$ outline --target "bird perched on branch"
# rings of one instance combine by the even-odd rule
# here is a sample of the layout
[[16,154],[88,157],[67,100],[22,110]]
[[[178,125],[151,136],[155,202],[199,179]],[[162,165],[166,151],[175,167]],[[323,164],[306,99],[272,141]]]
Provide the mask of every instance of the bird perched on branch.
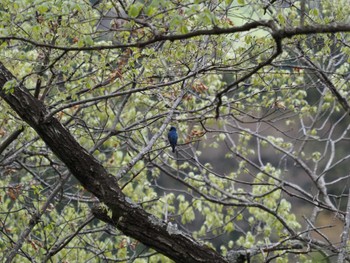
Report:
[[170,144],[172,148],[172,152],[174,153],[175,152],[175,148],[177,144],[178,136],[177,132],[175,127],[172,126],[169,131],[168,135],[168,139]]

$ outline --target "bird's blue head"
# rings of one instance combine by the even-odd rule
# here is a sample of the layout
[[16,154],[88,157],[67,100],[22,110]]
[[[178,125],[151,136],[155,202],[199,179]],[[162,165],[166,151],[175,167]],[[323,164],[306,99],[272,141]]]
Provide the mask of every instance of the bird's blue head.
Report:
[[170,129],[170,131],[176,131],[176,128],[172,126]]

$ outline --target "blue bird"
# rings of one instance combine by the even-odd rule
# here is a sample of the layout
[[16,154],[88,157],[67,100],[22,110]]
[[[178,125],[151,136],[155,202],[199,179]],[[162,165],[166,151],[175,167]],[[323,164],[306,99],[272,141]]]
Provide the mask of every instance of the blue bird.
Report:
[[177,144],[178,136],[177,132],[175,127],[172,126],[169,131],[168,135],[168,139],[170,144],[172,148],[172,152],[174,153],[175,152],[175,148]]

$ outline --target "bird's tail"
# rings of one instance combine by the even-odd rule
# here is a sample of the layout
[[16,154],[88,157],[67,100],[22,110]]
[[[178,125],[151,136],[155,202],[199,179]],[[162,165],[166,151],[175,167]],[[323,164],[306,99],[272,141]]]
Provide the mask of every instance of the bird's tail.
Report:
[[175,153],[175,146],[172,146],[172,152]]

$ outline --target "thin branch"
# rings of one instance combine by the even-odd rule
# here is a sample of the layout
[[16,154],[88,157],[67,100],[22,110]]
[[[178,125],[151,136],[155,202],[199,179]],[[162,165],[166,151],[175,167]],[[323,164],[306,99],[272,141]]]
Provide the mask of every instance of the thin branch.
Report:
[[57,194],[61,191],[62,187],[68,179],[70,177],[68,173],[69,172],[67,172],[64,178],[57,183],[56,186],[50,195],[40,209],[33,214],[32,215],[28,223],[28,225],[23,231],[19,237],[18,240],[14,246],[10,251],[7,256],[6,263],[11,263],[14,258],[18,252],[21,248],[23,244],[27,239],[27,238],[33,229],[39,222],[41,217],[46,211],[52,201]]
[[347,209],[345,218],[345,222],[343,232],[341,236],[341,241],[340,254],[339,252],[337,263],[341,263],[345,262],[345,258],[347,257],[348,252],[348,242],[349,238],[350,218],[350,189],[349,192],[347,205]]
[[67,245],[73,238],[77,236],[82,229],[94,219],[94,217],[93,215],[89,215],[84,222],[83,222],[77,227],[76,228],[74,232],[68,236],[64,237],[54,245],[54,247],[50,249],[43,261],[43,262],[47,262],[49,259],[60,251],[67,246]]
[[219,114],[220,108],[222,104],[222,95],[228,92],[234,87],[235,87],[240,83],[244,81],[256,73],[261,69],[266,66],[271,64],[274,60],[276,58],[282,53],[282,38],[280,33],[276,33],[277,31],[276,25],[272,22],[269,22],[269,27],[273,29],[272,35],[275,41],[276,45],[276,49],[274,53],[270,56],[270,58],[265,61],[258,64],[255,68],[245,75],[241,77],[226,87],[221,91],[217,93],[216,98],[217,102],[215,118],[219,118]]
[[121,169],[120,170],[116,176],[117,179],[119,179],[129,171],[135,164],[138,161],[148,152],[149,152],[156,141],[163,133],[166,128],[171,120],[172,117],[175,110],[182,100],[182,99],[186,92],[186,89],[183,89],[174,103],[162,125],[159,129],[157,133],[155,133],[146,146],[125,166]]
[[350,114],[350,105],[345,97],[344,98],[333,84],[332,82],[324,72],[314,63],[311,60],[308,56],[306,56],[300,46],[298,44],[298,49],[301,53],[303,55],[303,60],[306,64],[307,66],[311,67],[316,70],[316,75],[320,78],[325,85],[337,99],[337,100],[342,107],[346,113]]

